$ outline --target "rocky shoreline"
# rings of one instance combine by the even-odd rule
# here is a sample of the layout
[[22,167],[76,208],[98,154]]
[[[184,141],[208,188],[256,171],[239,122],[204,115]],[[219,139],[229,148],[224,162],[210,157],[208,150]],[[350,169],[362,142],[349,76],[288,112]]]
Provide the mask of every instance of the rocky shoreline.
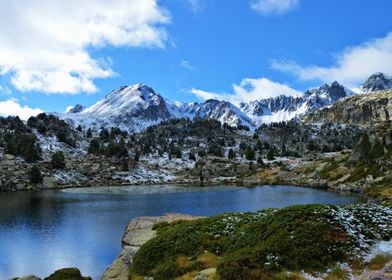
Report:
[[[114,168],[115,164],[108,161],[103,161],[93,155],[84,160],[91,163],[87,164],[82,162],[74,163],[69,162],[67,170],[57,171],[51,170],[45,162],[40,163],[43,179],[41,184],[33,185],[29,182],[27,171],[32,165],[25,162],[20,158],[10,155],[6,153],[0,161],[0,168],[3,172],[0,176],[0,191],[21,191],[88,187],[144,185],[163,185],[167,184],[182,185],[201,185],[198,167],[194,166],[182,166],[185,164],[180,162],[177,166],[166,167],[162,164],[158,166],[152,166],[145,162],[138,163],[132,170],[124,172]],[[273,185],[285,185],[302,186],[325,189],[340,192],[351,192],[360,193],[365,189],[377,183],[376,178],[369,177],[362,183],[354,182],[348,183],[341,179],[336,181],[320,178],[319,173],[325,164],[321,161],[306,161],[302,159],[279,158],[261,167],[250,167],[249,163],[238,164],[224,161],[220,162],[207,162],[201,171],[203,175],[203,185],[236,185],[247,186],[264,184]],[[231,168],[236,170],[225,173],[223,171]],[[310,172],[309,167],[319,165]],[[392,171],[390,175],[392,181]]]
[[105,271],[100,280],[123,280],[128,278],[129,270],[133,257],[141,246],[146,242],[156,236],[156,232],[153,228],[153,226],[164,221],[170,223],[179,220],[193,220],[201,217],[182,214],[177,214],[171,213],[163,216],[151,217],[152,216],[138,217],[130,221],[127,226],[121,242],[121,253],[114,261],[110,267]]

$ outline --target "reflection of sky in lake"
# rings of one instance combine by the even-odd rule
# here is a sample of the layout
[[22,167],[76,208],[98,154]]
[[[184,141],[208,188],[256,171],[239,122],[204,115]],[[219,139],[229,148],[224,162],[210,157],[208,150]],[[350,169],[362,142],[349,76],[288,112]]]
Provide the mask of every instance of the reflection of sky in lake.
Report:
[[160,215],[170,212],[175,212],[199,215],[211,215],[223,212],[236,211],[253,211],[264,208],[283,207],[294,204],[316,203],[345,204],[356,201],[356,197],[326,192],[314,189],[295,187],[269,186],[248,188],[240,187],[207,187],[138,186],[134,187],[73,189],[61,191],[26,192],[14,193],[0,193],[0,280],[28,274],[35,274],[41,277],[47,276],[56,269],[73,266],[80,268],[83,274],[93,276],[95,280],[114,259],[119,252],[121,236],[129,220],[137,216],[150,215]]

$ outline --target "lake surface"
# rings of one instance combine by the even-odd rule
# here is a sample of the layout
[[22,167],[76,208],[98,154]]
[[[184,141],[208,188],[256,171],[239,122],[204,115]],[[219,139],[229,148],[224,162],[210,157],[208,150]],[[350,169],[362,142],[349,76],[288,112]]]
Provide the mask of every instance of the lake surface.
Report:
[[171,212],[184,213],[196,215],[212,215],[224,212],[237,211],[254,211],[265,208],[280,207],[297,204],[319,203],[341,205],[356,202],[358,198],[352,195],[345,195],[307,188],[284,186],[232,187],[227,186],[209,187],[145,186],[94,188],[71,189],[62,191],[47,191],[8,193],[0,193],[0,280],[32,273],[43,278],[57,269],[65,267],[78,267],[84,275],[90,275],[96,280],[110,264],[119,253],[121,237],[129,220],[137,216],[152,215],[160,215]]

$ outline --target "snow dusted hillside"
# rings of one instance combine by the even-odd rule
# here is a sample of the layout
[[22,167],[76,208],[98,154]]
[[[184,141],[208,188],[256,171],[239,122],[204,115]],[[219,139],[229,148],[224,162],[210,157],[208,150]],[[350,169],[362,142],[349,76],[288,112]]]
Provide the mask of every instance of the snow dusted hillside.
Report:
[[[143,84],[138,84],[130,86],[125,86],[113,91],[95,104],[87,108],[79,104],[66,113],[59,116],[75,127],[80,125],[84,128],[91,127],[94,131],[99,131],[101,127],[117,127],[132,132],[138,132],[149,126],[160,123],[165,120],[176,118],[200,118],[215,119],[232,126],[244,125],[253,130],[262,123],[280,122],[303,116],[322,108],[329,107],[337,101],[354,94],[351,90],[336,82],[325,84],[319,87],[305,91],[302,96],[289,96],[281,95],[277,97],[257,100],[246,103],[242,103],[237,107],[229,102],[211,99],[201,103],[196,102],[190,103],[173,102],[164,98],[150,87]],[[368,78],[361,87],[362,91],[367,92],[383,89],[392,89],[392,78],[381,73],[377,73]]]

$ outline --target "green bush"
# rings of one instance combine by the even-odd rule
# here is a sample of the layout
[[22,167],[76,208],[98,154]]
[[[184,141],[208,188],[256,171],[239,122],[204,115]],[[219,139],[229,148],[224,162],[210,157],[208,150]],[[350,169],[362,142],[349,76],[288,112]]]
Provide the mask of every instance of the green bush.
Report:
[[[224,275],[223,279],[235,279],[237,274],[243,275],[247,270],[242,267],[244,266],[252,270],[268,272],[272,275],[282,269],[297,270],[320,270],[338,261],[344,261],[348,259],[348,247],[352,240],[344,231],[340,225],[331,221],[330,211],[326,211],[325,207],[320,205],[306,205],[289,207],[275,212],[274,215],[267,216],[263,219],[249,224],[244,228],[235,246],[234,253],[223,257],[217,269],[218,275]],[[234,273],[231,278],[229,277],[235,267],[239,267],[240,270]]]
[[58,270],[49,276],[44,279],[45,280],[92,280],[92,278],[90,277],[84,277],[82,276],[80,271],[76,268],[66,268]]
[[369,269],[374,270],[379,270],[383,268],[392,258],[392,255],[384,254],[378,254],[371,260],[368,266]]
[[161,280],[172,279],[185,273],[187,271],[186,270],[182,268],[174,261],[170,259],[168,259],[162,263],[155,269],[153,274],[153,278],[157,280]]

